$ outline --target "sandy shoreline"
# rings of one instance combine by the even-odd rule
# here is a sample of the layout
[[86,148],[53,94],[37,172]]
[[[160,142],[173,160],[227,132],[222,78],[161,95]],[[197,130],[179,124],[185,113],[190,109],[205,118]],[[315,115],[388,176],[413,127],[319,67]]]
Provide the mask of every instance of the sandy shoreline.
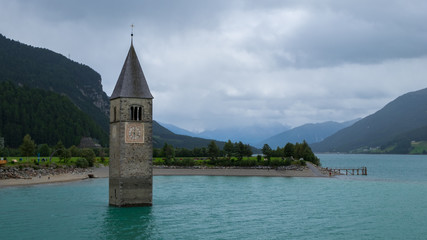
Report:
[[108,167],[101,167],[97,168],[92,168],[85,172],[79,173],[75,173],[53,174],[36,177],[15,179],[16,178],[8,179],[0,179],[0,187],[23,186],[28,185],[45,184],[56,183],[76,181],[87,179],[89,178],[89,174],[93,174],[94,177],[103,178],[108,177],[108,171],[109,173]]
[[[308,165],[308,167],[301,170],[287,170],[263,169],[241,168],[161,168],[157,167],[153,168],[153,175],[156,176],[228,176],[249,176],[272,177],[327,177],[326,173],[321,171],[321,169],[313,165]],[[0,180],[0,187],[23,186],[28,185],[43,184],[67,182],[88,179],[90,173],[96,178],[107,178],[109,174],[109,168],[107,167],[91,168],[88,172],[82,173],[69,173],[56,175],[35,177],[26,179],[4,179]]]

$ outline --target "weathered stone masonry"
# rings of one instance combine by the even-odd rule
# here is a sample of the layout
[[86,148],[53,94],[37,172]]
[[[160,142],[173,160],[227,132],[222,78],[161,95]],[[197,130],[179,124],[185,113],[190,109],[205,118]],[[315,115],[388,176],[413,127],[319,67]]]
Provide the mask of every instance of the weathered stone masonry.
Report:
[[129,52],[118,80],[110,100],[110,147],[109,204],[113,206],[125,207],[132,206],[152,206],[152,156],[153,152],[152,143],[152,97],[134,49],[132,43]]

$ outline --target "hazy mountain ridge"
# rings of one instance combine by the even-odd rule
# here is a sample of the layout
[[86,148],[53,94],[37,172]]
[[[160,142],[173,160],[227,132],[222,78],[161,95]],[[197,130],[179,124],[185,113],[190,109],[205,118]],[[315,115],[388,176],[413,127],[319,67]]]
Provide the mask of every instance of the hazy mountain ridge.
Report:
[[[320,123],[311,123],[290,129],[284,125],[270,127],[266,126],[261,128],[251,127],[252,133],[245,132],[247,128],[233,129],[229,129],[227,128],[207,131],[200,133],[194,133],[171,124],[159,123],[163,126],[175,134],[185,135],[195,137],[204,137],[221,141],[226,141],[230,140],[233,142],[243,141],[241,142],[249,144],[261,149],[264,144],[269,144],[271,148],[282,147],[289,142],[293,143],[305,141],[309,143],[319,142],[338,131],[339,130],[349,126],[359,120],[359,119],[349,121],[340,123],[331,121]],[[277,132],[281,132],[278,135]],[[266,136],[263,138],[259,137]]]
[[183,129],[172,124],[160,122],[157,123],[161,125],[161,126],[165,128],[171,132],[175,134],[182,135],[190,136],[193,137],[197,137],[197,133],[194,133],[190,131]]
[[214,130],[210,130],[204,131],[200,133],[195,133],[178,127],[172,124],[160,123],[165,127],[176,134],[188,135],[189,136],[202,138],[213,139],[226,142],[226,141],[230,140],[233,142],[237,142],[241,141],[246,144],[254,145],[261,140],[271,136],[275,134],[289,129],[289,127],[279,124],[260,126],[237,127],[231,128],[222,128]]
[[278,134],[259,142],[259,143],[254,146],[261,147],[265,144],[268,144],[271,148],[284,147],[288,142],[293,143],[306,141],[309,144],[322,141],[327,137],[346,127],[350,126],[356,122],[361,119],[352,120],[340,123],[338,122],[329,121],[321,123],[311,123],[300,126]]
[[[390,153],[397,153],[393,148],[409,148],[411,140],[421,141],[427,140],[427,125],[427,88],[420,90],[407,93],[397,98],[389,103],[377,112],[362,119],[351,126],[341,130],[321,142],[317,143],[311,145],[314,151],[321,152],[348,152],[355,151],[359,149],[374,149],[378,148],[385,149],[390,147]],[[403,149],[398,153],[409,153]]]
[[[176,148],[184,148],[191,149],[198,148],[207,147],[210,142],[214,140],[211,139],[207,139],[190,136],[178,134],[174,133],[167,128],[155,121],[153,121],[153,148],[162,148],[165,143],[169,144]],[[218,147],[222,149],[225,143],[221,141],[214,141]]]

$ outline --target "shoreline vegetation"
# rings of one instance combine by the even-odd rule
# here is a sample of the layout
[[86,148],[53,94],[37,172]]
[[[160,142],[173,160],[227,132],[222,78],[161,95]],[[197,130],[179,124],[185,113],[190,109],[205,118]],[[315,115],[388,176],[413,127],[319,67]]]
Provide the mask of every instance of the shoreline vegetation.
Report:
[[[182,176],[186,175],[221,176],[257,176],[280,177],[327,177],[333,175],[326,170],[320,167],[320,160],[316,157],[307,143],[287,143],[283,148],[271,149],[266,143],[262,149],[262,155],[253,155],[251,147],[240,142],[233,143],[229,140],[221,150],[213,140],[207,148],[196,148],[192,150],[175,148],[171,145],[165,143],[163,149],[153,149],[153,176]],[[33,156],[36,151],[36,145],[29,135],[26,135],[18,151],[11,152],[4,148],[0,164],[0,187],[9,186],[26,185],[63,182],[80,180],[97,177],[104,178],[108,177],[109,165],[108,149],[79,148],[74,145],[67,149],[60,140],[52,149],[46,144],[42,144],[37,148],[38,156],[36,160]],[[10,157],[19,154],[23,157],[16,158]]]
[[[153,176],[247,176],[270,177],[328,177],[328,171],[311,163],[307,163],[307,166],[289,166],[285,168],[253,167],[186,167],[164,166],[153,166]],[[49,171],[45,169],[34,170],[29,168],[20,170],[16,168],[11,169],[1,168],[0,175],[0,187],[6,187],[21,186],[41,184],[59,183],[83,180],[91,178],[108,178],[109,170],[109,166],[102,166],[83,169],[84,168],[66,168],[56,171]],[[15,178],[6,178],[6,174],[15,174]]]

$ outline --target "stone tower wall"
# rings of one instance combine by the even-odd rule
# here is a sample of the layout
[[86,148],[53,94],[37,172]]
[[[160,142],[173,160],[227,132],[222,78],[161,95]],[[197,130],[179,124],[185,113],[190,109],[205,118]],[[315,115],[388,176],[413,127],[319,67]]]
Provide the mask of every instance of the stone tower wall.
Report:
[[[110,101],[110,160],[109,199],[110,205],[117,206],[152,206],[152,157],[153,153],[152,142],[152,99],[124,98],[117,98]],[[128,132],[128,127],[131,126],[140,126],[143,130],[143,142],[133,143],[126,139]],[[142,106],[142,120],[131,120],[130,106]]]

